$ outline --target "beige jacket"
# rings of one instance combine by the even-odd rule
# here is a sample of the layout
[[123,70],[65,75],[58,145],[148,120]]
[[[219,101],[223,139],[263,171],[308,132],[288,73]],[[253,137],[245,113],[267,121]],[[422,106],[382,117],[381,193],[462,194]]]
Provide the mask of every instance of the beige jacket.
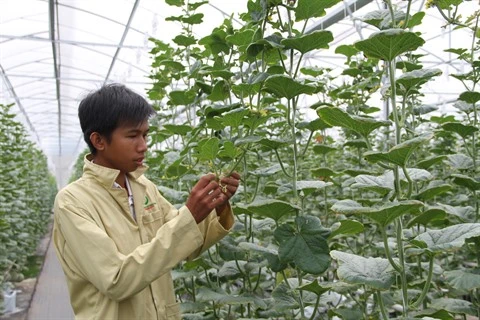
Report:
[[101,320],[118,319],[181,319],[179,305],[176,301],[170,270],[182,260],[196,256],[226,235],[233,225],[234,219],[229,206],[218,218],[214,210],[202,223],[197,225],[187,207],[176,209],[160,195],[155,185],[142,175],[146,168],[141,168],[127,175],[133,195],[137,222],[131,216],[126,189],[112,188],[119,171],[94,164],[85,158],[84,172],[82,177],[61,190],[56,197],[54,211],[54,243],[57,254],[66,276],[72,305],[76,319],[97,319]]

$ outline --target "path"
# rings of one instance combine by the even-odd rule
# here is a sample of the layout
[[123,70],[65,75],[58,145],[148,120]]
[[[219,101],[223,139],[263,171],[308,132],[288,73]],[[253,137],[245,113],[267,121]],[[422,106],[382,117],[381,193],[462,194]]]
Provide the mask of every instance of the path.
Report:
[[68,291],[63,271],[62,272],[61,266],[56,256],[55,250],[53,246],[53,241],[50,241],[41,273],[39,277],[28,314],[28,320],[73,320],[74,318],[73,312],[70,303]]

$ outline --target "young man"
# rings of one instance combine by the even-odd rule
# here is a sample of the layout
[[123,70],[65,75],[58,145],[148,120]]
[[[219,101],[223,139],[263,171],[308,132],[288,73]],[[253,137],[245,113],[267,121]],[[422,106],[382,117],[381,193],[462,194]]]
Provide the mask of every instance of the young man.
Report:
[[73,309],[77,319],[97,319],[102,320],[125,319],[180,319],[179,305],[176,301],[170,270],[181,261],[187,258],[193,258],[225,236],[233,226],[234,219],[228,200],[235,194],[241,177],[236,173],[217,182],[213,174],[204,175],[193,188],[185,205],[177,210],[160,195],[155,185],[143,175],[146,168],[143,163],[147,149],[148,119],[155,111],[142,97],[121,85],[114,84],[105,86],[87,96],[79,105],[79,118],[84,137],[91,151],[85,158],[83,176],[60,191],[56,198],[54,210],[54,245],[66,277]]

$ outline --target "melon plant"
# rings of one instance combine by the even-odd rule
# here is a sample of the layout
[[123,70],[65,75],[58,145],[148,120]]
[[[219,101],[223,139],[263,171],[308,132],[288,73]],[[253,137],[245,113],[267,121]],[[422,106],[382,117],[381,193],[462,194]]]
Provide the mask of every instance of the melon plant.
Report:
[[27,267],[28,258],[34,256],[40,239],[44,236],[51,218],[54,197],[56,193],[56,184],[55,179],[49,171],[47,159],[43,152],[30,140],[23,124],[15,119],[15,115],[11,110],[12,105],[0,105],[0,157],[1,161],[0,172],[1,177],[0,182],[0,288],[5,287],[14,282],[22,281]]
[[480,315],[480,243],[478,153],[478,85],[480,78],[478,11],[465,18],[456,13],[463,2],[450,0],[429,2],[424,10],[436,10],[446,22],[468,33],[472,40],[465,48],[443,48],[465,63],[467,73],[450,75],[464,84],[465,91],[458,94],[455,114],[440,114],[435,107],[422,104],[424,85],[443,74],[440,69],[423,67],[419,50],[426,42],[419,30],[426,11],[415,12],[410,0],[403,9],[386,0],[386,9],[368,13],[360,19],[378,30],[367,38],[335,46],[335,51],[346,63],[339,82],[331,69],[304,63],[311,53],[320,56],[335,40],[329,30],[306,31],[309,20],[321,17],[339,1],[246,0],[246,12],[227,18],[207,36],[199,39],[194,30],[206,19],[199,9],[209,2],[165,1],[179,9],[181,15],[168,17],[166,21],[181,24],[183,31],[168,44],[153,38],[151,78],[154,84],[147,90],[159,113],[152,123],[149,177],[158,184],[160,191],[175,205],[183,204],[191,187],[201,174],[209,171],[223,175],[235,170],[242,174],[242,187],[232,201],[237,220],[234,231],[218,245],[196,260],[183,263],[174,273],[177,294],[186,319],[237,319],[241,318],[316,319],[338,318],[345,319],[429,318],[440,319]]

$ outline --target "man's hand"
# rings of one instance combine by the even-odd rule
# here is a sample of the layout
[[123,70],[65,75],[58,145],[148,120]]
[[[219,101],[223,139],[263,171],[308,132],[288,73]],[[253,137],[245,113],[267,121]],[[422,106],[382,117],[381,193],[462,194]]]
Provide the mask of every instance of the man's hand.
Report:
[[193,188],[187,201],[186,205],[192,214],[197,224],[204,220],[215,207],[226,201],[226,196],[222,194],[218,184],[215,180],[216,179],[214,174],[207,174],[201,178]]
[[225,209],[227,205],[228,201],[236,192],[238,188],[241,177],[237,172],[233,172],[228,176],[226,176],[221,178],[219,183],[219,187],[222,192],[226,197],[226,200],[222,203],[220,205],[216,206],[216,210],[217,214],[221,214]]
[[221,178],[220,183],[217,182],[214,174],[208,174],[202,177],[193,188],[187,201],[186,205],[192,214],[197,224],[204,220],[209,214],[215,208],[219,215],[226,207],[228,201],[235,193],[239,185],[240,175],[234,171],[230,176]]

